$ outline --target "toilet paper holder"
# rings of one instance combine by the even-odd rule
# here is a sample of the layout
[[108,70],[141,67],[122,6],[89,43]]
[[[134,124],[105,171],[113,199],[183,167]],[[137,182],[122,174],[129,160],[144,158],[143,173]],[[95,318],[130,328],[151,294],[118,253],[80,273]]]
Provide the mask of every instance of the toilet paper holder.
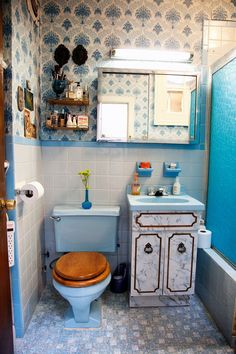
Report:
[[25,195],[29,198],[33,197],[33,192],[32,190],[16,189],[15,190],[15,194],[16,196]]

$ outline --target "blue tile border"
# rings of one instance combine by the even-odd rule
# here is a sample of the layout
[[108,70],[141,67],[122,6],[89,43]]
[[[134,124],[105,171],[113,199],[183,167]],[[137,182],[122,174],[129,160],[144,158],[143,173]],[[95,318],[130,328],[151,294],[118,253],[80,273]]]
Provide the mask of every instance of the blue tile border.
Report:
[[37,146],[41,146],[41,141],[36,139],[28,139],[23,137],[17,136],[13,136],[12,139],[13,143],[18,144],[26,145]]
[[140,148],[147,149],[151,148],[162,149],[175,149],[180,150],[178,149],[193,150],[205,150],[205,146],[202,144],[174,144],[152,143],[119,143],[111,142],[113,143],[103,142],[89,142],[91,141],[85,142],[77,141],[45,140],[41,140],[27,139],[23,137],[15,136],[7,136],[8,139],[11,139],[13,144],[28,145],[32,146],[57,147],[92,147],[97,148],[101,147],[116,148]]
[[97,148],[101,147],[114,148],[140,148],[147,149],[151,148],[162,149],[172,149],[201,150],[205,150],[205,149],[204,145],[179,144],[169,144],[147,143],[113,143],[89,142],[67,141],[60,141],[56,140],[54,141],[41,141],[41,145],[45,147],[56,147],[60,146],[67,147],[92,147]]

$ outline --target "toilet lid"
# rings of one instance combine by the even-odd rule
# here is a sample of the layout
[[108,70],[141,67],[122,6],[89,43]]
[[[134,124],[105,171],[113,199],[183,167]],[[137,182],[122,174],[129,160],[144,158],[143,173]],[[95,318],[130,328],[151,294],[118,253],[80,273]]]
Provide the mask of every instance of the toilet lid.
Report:
[[72,252],[64,255],[56,262],[55,268],[55,272],[61,277],[65,279],[74,280],[85,280],[94,278],[103,273],[106,268],[107,264],[106,258],[102,254],[95,252]]

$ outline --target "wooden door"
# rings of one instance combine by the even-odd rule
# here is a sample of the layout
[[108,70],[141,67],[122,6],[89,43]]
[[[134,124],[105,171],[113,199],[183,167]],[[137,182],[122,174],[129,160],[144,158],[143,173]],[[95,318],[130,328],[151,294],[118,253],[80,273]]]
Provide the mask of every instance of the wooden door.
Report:
[[[10,280],[8,261],[7,239],[6,230],[6,213],[4,209],[0,209],[0,354],[9,354],[13,353],[13,342],[12,319],[11,303]],[[1,64],[3,56],[3,44],[2,21],[2,2],[0,2],[0,199],[5,200],[6,196],[5,183],[4,160],[5,160],[4,137],[4,125],[3,102],[3,69]]]

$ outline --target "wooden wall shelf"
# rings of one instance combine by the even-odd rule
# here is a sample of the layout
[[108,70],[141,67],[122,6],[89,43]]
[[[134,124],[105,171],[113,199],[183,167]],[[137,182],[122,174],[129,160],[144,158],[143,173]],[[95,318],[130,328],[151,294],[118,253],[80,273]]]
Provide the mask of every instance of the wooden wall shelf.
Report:
[[49,98],[51,99],[47,99],[47,101],[49,104],[58,105],[69,105],[84,106],[88,106],[89,104],[89,102],[80,100],[65,98],[58,99],[56,98]]
[[60,127],[46,126],[46,128],[53,130],[79,130],[86,131],[90,128],[71,127]]

